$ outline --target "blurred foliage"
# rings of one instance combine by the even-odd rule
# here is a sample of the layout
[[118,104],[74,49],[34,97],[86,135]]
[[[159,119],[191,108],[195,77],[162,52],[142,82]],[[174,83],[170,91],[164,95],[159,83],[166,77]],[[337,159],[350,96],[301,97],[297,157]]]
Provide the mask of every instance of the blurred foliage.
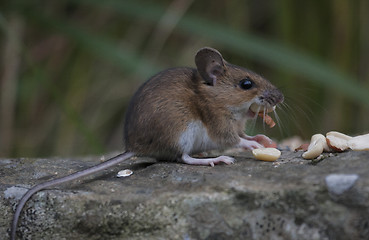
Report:
[[217,48],[229,62],[246,67],[260,73],[282,89],[286,98],[285,104],[278,109],[279,128],[268,129],[259,122],[249,130],[250,135],[261,132],[281,140],[295,134],[308,139],[313,133],[337,130],[349,134],[357,134],[369,131],[369,69],[367,65],[369,58],[369,34],[367,30],[369,21],[369,2],[362,0],[297,1],[289,0],[274,1],[240,0],[221,1],[165,0],[69,0],[47,1],[8,0],[0,3],[1,52],[0,101],[0,156],[37,156],[91,154],[120,149],[122,145],[122,131],[124,112],[130,98],[141,83],[158,71],[175,66],[194,66],[193,57],[197,50],[205,45]]

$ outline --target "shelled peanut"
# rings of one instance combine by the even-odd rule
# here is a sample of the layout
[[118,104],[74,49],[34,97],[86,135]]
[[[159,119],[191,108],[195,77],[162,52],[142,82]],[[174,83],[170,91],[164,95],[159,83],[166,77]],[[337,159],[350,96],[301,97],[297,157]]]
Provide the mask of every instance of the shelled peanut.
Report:
[[324,152],[342,152],[350,149],[356,151],[369,150],[369,134],[362,135],[354,137],[352,137],[336,131],[332,131],[327,133],[325,138],[322,134],[316,134],[312,136],[310,143],[306,152],[302,156],[303,158],[308,159],[313,159],[319,156]]

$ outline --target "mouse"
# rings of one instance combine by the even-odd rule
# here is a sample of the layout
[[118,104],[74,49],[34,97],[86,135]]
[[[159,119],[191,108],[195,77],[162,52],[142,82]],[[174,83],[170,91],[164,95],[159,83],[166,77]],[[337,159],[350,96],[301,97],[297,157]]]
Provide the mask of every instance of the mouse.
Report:
[[202,165],[213,166],[220,163],[231,164],[235,161],[232,157],[223,155],[216,157],[194,157],[198,154],[211,150],[224,150],[230,148],[241,148],[249,150],[271,146],[275,144],[270,138],[264,135],[248,136],[245,132],[246,120],[258,117],[259,109],[264,112],[274,111],[276,106],[284,101],[284,97],[280,90],[265,78],[245,68],[227,62],[218,50],[208,47],[199,49],[195,56],[195,68],[187,67],[181,67],[171,68],[158,73],[142,84],[132,97],[126,111],[123,138],[125,152],[119,154],[102,163],[87,169],[59,178],[38,184],[27,191],[18,203],[12,222],[10,235],[12,240],[16,239],[16,230],[23,207],[32,195],[41,190],[77,179],[100,171],[122,162],[134,156],[152,157],[159,161],[171,161],[194,165]]

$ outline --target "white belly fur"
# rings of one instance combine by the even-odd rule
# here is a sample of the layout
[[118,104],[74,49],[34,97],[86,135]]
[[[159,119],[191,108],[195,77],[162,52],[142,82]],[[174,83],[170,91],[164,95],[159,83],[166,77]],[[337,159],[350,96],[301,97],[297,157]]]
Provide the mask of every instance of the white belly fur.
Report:
[[208,135],[206,127],[200,122],[202,121],[192,121],[188,126],[186,130],[180,135],[178,143],[184,154],[189,154],[203,152],[208,150],[217,149],[218,147],[216,143],[210,139],[209,135]]

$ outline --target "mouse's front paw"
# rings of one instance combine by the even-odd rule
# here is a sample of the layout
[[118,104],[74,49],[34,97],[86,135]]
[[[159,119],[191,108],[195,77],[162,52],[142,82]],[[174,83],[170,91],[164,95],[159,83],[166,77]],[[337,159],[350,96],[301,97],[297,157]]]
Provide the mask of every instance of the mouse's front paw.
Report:
[[258,134],[258,135],[250,137],[251,136],[248,136],[244,139],[251,141],[255,141],[264,147],[268,148],[276,148],[277,146],[277,145],[273,140],[266,136],[261,134]]
[[243,148],[247,150],[251,150],[259,148],[261,148],[265,147],[256,141],[254,140],[248,140],[241,138],[239,145],[239,147]]

